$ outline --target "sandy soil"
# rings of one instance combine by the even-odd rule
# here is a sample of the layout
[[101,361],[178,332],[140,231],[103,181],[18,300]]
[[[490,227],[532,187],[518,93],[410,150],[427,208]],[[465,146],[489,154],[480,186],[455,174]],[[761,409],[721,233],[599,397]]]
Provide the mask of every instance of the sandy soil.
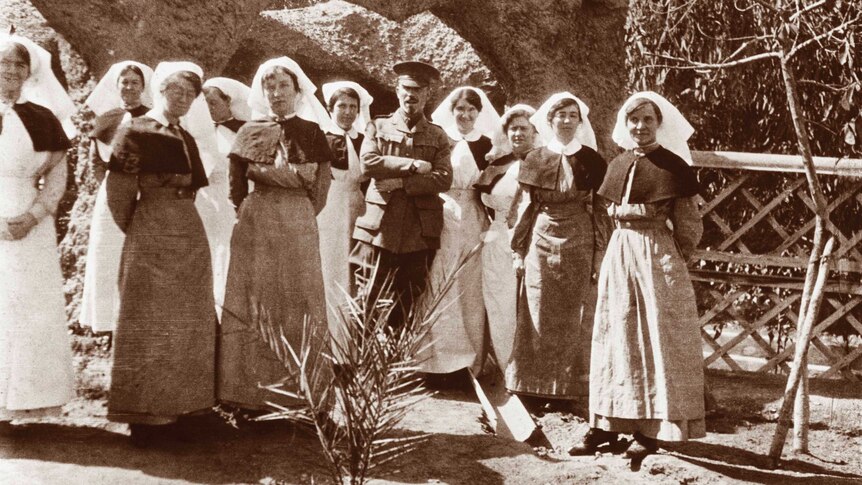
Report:
[[[606,454],[593,457],[569,457],[564,451],[581,438],[587,427],[582,418],[569,413],[549,412],[537,418],[553,446],[537,448],[493,436],[483,424],[481,408],[470,388],[444,390],[417,405],[402,424],[402,435],[433,434],[416,452],[375,472],[373,484],[449,483],[458,484],[689,483],[862,483],[862,387],[834,381],[812,383],[811,456],[791,455],[789,444],[780,470],[769,470],[763,455],[769,446],[784,379],[778,376],[732,376],[722,373],[710,373],[710,381],[722,411],[708,422],[709,435],[705,440],[670,446],[635,467],[621,456]],[[166,441],[152,448],[140,449],[130,446],[125,426],[105,421],[106,355],[79,359],[79,398],[67,406],[63,417],[54,420],[18,423],[13,436],[0,436],[0,483],[19,484],[221,484],[238,483],[295,484],[328,483],[316,437],[306,430],[283,423],[255,423],[234,430],[217,417],[206,417],[189,424],[194,439],[187,441]]]

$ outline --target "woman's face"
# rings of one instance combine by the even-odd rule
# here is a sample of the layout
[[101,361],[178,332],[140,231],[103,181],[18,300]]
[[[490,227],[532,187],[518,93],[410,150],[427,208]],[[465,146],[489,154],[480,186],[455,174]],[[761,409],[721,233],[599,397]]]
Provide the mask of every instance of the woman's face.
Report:
[[30,75],[30,68],[28,60],[23,55],[17,47],[11,43],[6,43],[0,46],[0,90],[16,92],[20,91],[24,83]]
[[458,130],[463,134],[469,133],[473,130],[477,118],[479,114],[479,110],[474,106],[468,102],[465,98],[461,98],[456,103],[453,110]]
[[141,98],[144,88],[144,80],[134,72],[130,71],[126,71],[120,75],[117,82],[121,98],[124,104],[128,107],[138,107],[141,103]]
[[657,130],[660,125],[655,109],[651,103],[645,103],[627,115],[626,124],[629,132],[633,140],[640,146],[647,146],[655,142]]
[[197,96],[194,86],[187,80],[180,78],[173,78],[165,85],[162,92],[166,101],[165,112],[178,118],[188,113],[192,103]]
[[581,120],[579,108],[575,103],[558,109],[553,113],[550,124],[556,138],[563,143],[570,143],[574,137]]
[[213,87],[204,89],[204,94],[211,117],[214,121],[219,122],[224,121],[232,117],[230,106],[231,99],[223,94],[220,89]]
[[516,116],[510,120],[507,129],[507,135],[515,154],[521,154],[529,150],[533,147],[536,132],[533,126],[525,116]]
[[346,95],[340,95],[333,106],[332,113],[333,118],[336,123],[342,130],[349,131],[352,127],[358,115],[359,107],[358,101],[353,97]]
[[295,101],[298,93],[296,89],[292,78],[284,72],[279,71],[275,71],[263,81],[263,89],[265,97],[273,113],[282,118],[295,112]]

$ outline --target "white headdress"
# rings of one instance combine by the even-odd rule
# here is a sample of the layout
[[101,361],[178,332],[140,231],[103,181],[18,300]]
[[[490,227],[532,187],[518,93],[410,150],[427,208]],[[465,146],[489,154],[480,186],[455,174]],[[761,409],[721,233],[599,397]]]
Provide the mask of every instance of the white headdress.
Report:
[[150,83],[153,71],[150,67],[135,61],[127,60],[113,64],[101,79],[86,100],[85,103],[97,116],[113,109],[122,107],[123,103],[118,84],[120,76],[123,70],[130,66],[134,66],[141,70],[143,74],[144,89],[141,95],[141,103],[146,106],[152,107],[152,96],[150,92]]
[[[213,157],[219,157],[213,124],[205,98],[202,93],[195,98],[187,114],[180,118],[180,125],[194,137],[198,147],[208,176],[214,167]],[[161,91],[161,86],[168,77],[175,73],[183,71],[191,72],[203,78],[203,72],[201,67],[194,63],[186,61],[167,61],[158,63],[152,77],[151,88],[153,99],[153,111],[164,111],[166,101]]]
[[432,114],[431,118],[434,123],[442,127],[452,139],[460,139],[464,137],[458,132],[456,120],[452,104],[452,101],[459,95],[461,91],[466,89],[471,90],[478,94],[482,104],[482,108],[475,122],[473,131],[494,139],[495,146],[503,141],[495,139],[500,121],[500,116],[496,111],[485,93],[480,89],[468,86],[454,89],[440,104]]
[[333,94],[338,90],[344,88],[349,88],[354,90],[359,96],[359,113],[352,127],[359,132],[364,133],[368,123],[371,119],[370,114],[370,106],[374,98],[361,86],[357,83],[350,81],[337,81],[323,84],[322,87],[324,102],[328,105]]
[[231,99],[230,106],[231,113],[234,118],[238,120],[247,121],[251,120],[251,110],[248,104],[248,99],[250,92],[250,88],[241,82],[230,78],[222,77],[215,77],[207,80],[203,85],[204,88],[213,87],[217,88]]
[[314,95],[317,88],[305,74],[299,65],[293,60],[286,56],[270,59],[259,66],[252,82],[248,103],[252,111],[253,117],[263,117],[269,115],[270,107],[263,90],[263,75],[273,67],[278,66],[284,67],[296,76],[300,92],[296,95],[295,109],[296,115],[303,119],[317,123],[324,132],[332,132],[333,128],[337,129],[337,125],[332,121],[327,111]]
[[[500,122],[494,139],[501,140],[498,147],[496,147],[495,158],[507,154],[512,153],[512,147],[505,129],[505,125],[510,122],[511,118],[517,115],[527,114],[525,115],[532,125],[531,116],[536,113],[536,109],[526,104],[517,104],[507,109],[500,118]],[[539,140],[533,140],[535,144]]]
[[587,105],[576,96],[568,92],[560,92],[553,95],[547,99],[530,119],[539,132],[540,141],[535,145],[546,144],[555,139],[553,131],[548,121],[548,114],[552,106],[564,99],[572,99],[577,103],[580,113],[581,121],[575,133],[575,139],[581,144],[589,147],[595,150],[597,147],[596,137],[588,117],[589,109]]
[[22,88],[22,96],[27,100],[47,108],[60,120],[67,136],[72,137],[76,135],[77,131],[70,117],[75,113],[76,108],[72,100],[55,76],[51,68],[51,54],[46,50],[29,39],[21,36],[4,34],[0,36],[0,43],[13,42],[21,45],[26,48],[30,59],[30,74]]
[[[151,91],[154,103],[153,109],[157,111],[163,110],[165,106],[165,99],[161,91],[162,85],[167,78],[173,74],[183,71],[191,72],[202,78],[203,74],[202,68],[194,63],[186,61],[167,61],[158,63],[152,78]],[[180,124],[198,140],[202,139],[212,132],[213,123],[204,97],[201,92],[193,101],[187,114],[180,118]]]
[[656,141],[665,148],[676,154],[689,164],[693,164],[690,150],[687,141],[694,132],[694,129],[677,108],[661,95],[651,91],[645,91],[636,93],[629,97],[618,112],[615,126],[613,131],[612,138],[620,147],[629,150],[638,146],[630,134],[626,122],[626,111],[635,99],[642,98],[648,99],[656,104],[661,112],[662,120],[656,132]]

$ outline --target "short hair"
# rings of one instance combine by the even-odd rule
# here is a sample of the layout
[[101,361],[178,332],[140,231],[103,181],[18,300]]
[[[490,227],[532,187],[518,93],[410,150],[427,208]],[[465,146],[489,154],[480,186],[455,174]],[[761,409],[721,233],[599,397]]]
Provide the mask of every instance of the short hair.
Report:
[[297,75],[289,69],[283,66],[279,65],[274,65],[265,71],[262,77],[262,82],[264,83],[267,81],[272,79],[276,73],[282,73],[288,75],[291,80],[292,80],[295,91],[300,91]]
[[471,88],[462,88],[457,90],[451,100],[450,110],[454,112],[455,107],[460,100],[465,100],[479,111],[481,111],[483,107],[481,98],[475,90]]
[[334,91],[329,98],[327,105],[328,110],[331,112],[341,96],[346,96],[353,99],[357,102],[357,105],[361,104],[360,96],[353,88],[345,86]]
[[578,110],[579,117],[582,119],[583,115],[580,110],[580,107],[575,99],[566,97],[559,100],[552,105],[548,111],[547,116],[547,120],[549,124],[554,117],[556,112],[561,109],[574,105]]
[[628,119],[629,115],[638,109],[646,105],[651,105],[655,112],[658,123],[661,124],[663,120],[663,116],[661,111],[655,102],[647,98],[643,97],[635,98],[625,110],[626,120]]
[[27,62],[28,68],[32,67],[31,62],[30,54],[26,47],[22,44],[13,40],[9,40],[3,43],[3,44],[11,46],[17,54],[18,54]]
[[232,98],[221,90],[221,89],[216,86],[207,86],[203,88],[203,92],[206,94],[214,93],[221,99],[226,102],[230,102]]
[[533,113],[530,112],[524,109],[519,108],[511,111],[504,116],[503,121],[503,131],[508,132],[509,127],[512,122],[517,118],[522,118],[526,119],[528,123],[532,126],[530,119]]
[[172,82],[179,79],[189,82],[192,86],[195,92],[195,96],[199,96],[202,91],[202,80],[197,74],[190,71],[177,71],[166,77],[160,86],[160,90],[162,91]]
[[122,68],[122,69],[119,73],[117,79],[118,83],[121,76],[128,73],[132,73],[138,76],[142,84],[146,84],[145,77],[143,71],[137,66],[133,64],[128,64]]

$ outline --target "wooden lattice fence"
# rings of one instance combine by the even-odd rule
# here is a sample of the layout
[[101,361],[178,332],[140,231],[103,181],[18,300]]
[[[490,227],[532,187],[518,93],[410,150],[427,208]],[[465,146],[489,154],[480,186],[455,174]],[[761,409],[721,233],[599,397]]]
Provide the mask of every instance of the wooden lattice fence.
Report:
[[[794,350],[795,323],[814,229],[813,203],[808,194],[800,157],[724,152],[694,152],[694,158],[701,184],[706,188],[701,207],[704,223],[704,236],[689,265],[698,296],[701,332],[705,346],[705,361],[708,366],[729,368],[734,371],[786,372]],[[816,158],[815,163],[829,201],[830,221],[827,228],[836,239],[835,261],[815,331],[810,358],[814,375],[859,381],[862,371],[862,245],[862,160]]]

